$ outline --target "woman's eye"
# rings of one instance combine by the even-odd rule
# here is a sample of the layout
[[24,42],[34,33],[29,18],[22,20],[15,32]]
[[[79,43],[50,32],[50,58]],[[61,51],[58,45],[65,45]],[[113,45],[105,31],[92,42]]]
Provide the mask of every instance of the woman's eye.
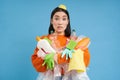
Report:
[[55,18],[55,20],[59,20],[59,18]]
[[64,21],[68,19],[64,18],[63,18]]

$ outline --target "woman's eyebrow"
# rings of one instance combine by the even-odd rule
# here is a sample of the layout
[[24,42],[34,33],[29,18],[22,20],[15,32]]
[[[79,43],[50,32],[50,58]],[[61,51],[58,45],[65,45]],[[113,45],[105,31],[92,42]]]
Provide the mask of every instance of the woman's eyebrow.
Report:
[[55,15],[55,17],[60,17],[57,15]]
[[[59,15],[55,15],[55,17],[61,17]],[[64,17],[68,17],[65,15],[61,16]]]
[[67,17],[65,14],[63,17]]

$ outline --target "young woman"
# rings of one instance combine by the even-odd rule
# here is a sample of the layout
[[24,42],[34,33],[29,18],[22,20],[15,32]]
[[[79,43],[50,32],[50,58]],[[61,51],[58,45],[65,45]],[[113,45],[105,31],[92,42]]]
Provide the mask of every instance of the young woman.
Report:
[[[78,42],[82,41],[85,37],[79,38],[81,37],[71,36],[71,29],[69,13],[68,12],[65,5],[61,5],[57,7],[52,11],[51,16],[49,30],[49,34],[47,35],[41,36],[41,37],[37,37],[37,40],[40,38],[40,41],[38,41],[38,43],[33,55],[32,54],[31,60],[32,58],[32,63],[37,72],[39,72],[39,74],[37,80],[84,80],[89,80],[89,79],[86,73],[86,69],[85,71],[77,72],[77,70],[75,69],[70,69],[68,72],[69,64],[72,61],[70,60],[73,56],[74,52],[79,49],[78,54],[80,51],[80,49],[83,53],[83,63],[84,61],[83,67],[85,64],[85,68],[87,68],[89,64],[90,59],[90,55],[88,50],[88,46],[83,48],[82,48],[83,46],[80,47],[80,46],[76,48],[75,46],[77,46]],[[50,50],[51,48],[51,53],[49,49],[48,51],[48,46]],[[45,41],[45,40],[49,42],[49,44],[46,42]],[[88,43],[84,42],[85,43],[88,45]],[[39,42],[41,41],[41,43]],[[45,45],[47,46],[44,46]]]

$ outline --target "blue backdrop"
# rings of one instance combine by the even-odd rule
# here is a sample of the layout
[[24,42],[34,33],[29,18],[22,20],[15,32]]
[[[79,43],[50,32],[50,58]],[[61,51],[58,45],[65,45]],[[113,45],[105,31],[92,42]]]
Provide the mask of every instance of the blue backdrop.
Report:
[[120,1],[118,0],[65,0],[42,0],[0,0],[0,80],[35,80],[38,74],[33,67],[31,63],[31,56],[37,43],[35,39],[35,37],[39,35],[40,36],[46,34],[47,35],[50,18],[51,11],[57,6],[60,4],[65,4],[67,7],[70,14],[72,28],[76,29],[77,33],[77,35],[85,35],[91,38],[91,44],[89,48],[90,49],[91,57],[91,62],[89,67],[88,74],[90,76],[91,80],[119,80],[120,78],[119,76],[120,72],[120,64],[119,59],[120,53],[119,48],[120,42],[120,33],[119,35],[120,27]]

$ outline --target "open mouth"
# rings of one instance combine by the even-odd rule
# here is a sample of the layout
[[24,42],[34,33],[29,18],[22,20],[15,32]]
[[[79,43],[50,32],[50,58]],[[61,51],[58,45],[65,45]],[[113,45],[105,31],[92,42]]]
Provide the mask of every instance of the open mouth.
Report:
[[61,26],[56,27],[59,29],[64,28]]

